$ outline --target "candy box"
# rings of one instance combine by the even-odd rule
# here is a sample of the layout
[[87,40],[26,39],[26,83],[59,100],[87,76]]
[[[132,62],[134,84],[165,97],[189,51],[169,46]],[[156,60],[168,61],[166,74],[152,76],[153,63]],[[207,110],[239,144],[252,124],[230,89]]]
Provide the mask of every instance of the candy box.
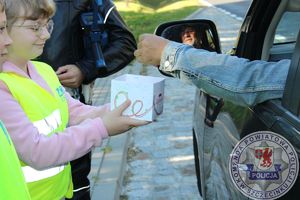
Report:
[[136,75],[130,74],[126,74],[116,78],[111,81],[111,109],[115,108],[121,104],[127,99],[131,100],[131,104],[123,113],[123,115],[126,115],[132,118],[149,121],[155,120],[163,111],[164,85],[164,78],[148,76]]

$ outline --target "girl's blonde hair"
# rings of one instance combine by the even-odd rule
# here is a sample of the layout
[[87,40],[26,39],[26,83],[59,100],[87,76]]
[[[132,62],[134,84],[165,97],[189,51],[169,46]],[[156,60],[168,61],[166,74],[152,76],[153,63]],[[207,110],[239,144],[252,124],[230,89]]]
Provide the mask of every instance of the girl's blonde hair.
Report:
[[22,18],[25,20],[27,19],[31,20],[44,19],[51,18],[54,14],[56,10],[55,4],[53,0],[5,0],[5,10],[7,18],[8,26],[12,25],[17,19]]

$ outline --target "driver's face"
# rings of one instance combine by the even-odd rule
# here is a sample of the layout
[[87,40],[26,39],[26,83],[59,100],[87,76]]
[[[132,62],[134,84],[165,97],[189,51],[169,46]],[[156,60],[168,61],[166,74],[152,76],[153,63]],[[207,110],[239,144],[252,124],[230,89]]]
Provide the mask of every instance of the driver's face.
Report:
[[194,29],[190,27],[187,27],[181,34],[181,39],[182,43],[190,45],[194,45],[196,37],[195,36],[196,33]]

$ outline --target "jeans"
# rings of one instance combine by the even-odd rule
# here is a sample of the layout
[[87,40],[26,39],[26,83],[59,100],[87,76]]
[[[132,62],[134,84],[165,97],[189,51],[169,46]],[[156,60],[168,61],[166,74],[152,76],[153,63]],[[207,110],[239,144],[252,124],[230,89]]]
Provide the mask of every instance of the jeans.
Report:
[[260,60],[253,61],[224,54],[219,54],[200,49],[196,49],[188,45],[174,42],[169,42],[163,52],[159,69],[166,73],[178,78],[186,82],[193,84],[208,94],[220,97],[239,105],[246,106],[253,106],[266,100],[280,98],[282,97],[290,64],[290,60],[282,60],[278,62],[268,62]]

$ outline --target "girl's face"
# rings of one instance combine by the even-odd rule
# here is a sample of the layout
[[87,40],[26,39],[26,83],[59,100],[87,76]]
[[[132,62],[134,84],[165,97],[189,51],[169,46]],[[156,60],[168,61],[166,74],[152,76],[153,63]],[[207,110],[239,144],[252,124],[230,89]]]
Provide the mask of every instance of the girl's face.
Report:
[[4,63],[7,58],[8,50],[7,51],[8,46],[12,43],[12,41],[8,35],[7,30],[6,20],[6,16],[5,12],[1,12],[0,10],[0,70],[1,72],[3,61]]
[[29,20],[19,19],[11,25],[10,36],[13,40],[13,44],[9,48],[9,58],[12,59],[30,60],[35,58],[42,54],[44,45],[46,41],[50,36],[49,30],[53,28],[48,19]]

